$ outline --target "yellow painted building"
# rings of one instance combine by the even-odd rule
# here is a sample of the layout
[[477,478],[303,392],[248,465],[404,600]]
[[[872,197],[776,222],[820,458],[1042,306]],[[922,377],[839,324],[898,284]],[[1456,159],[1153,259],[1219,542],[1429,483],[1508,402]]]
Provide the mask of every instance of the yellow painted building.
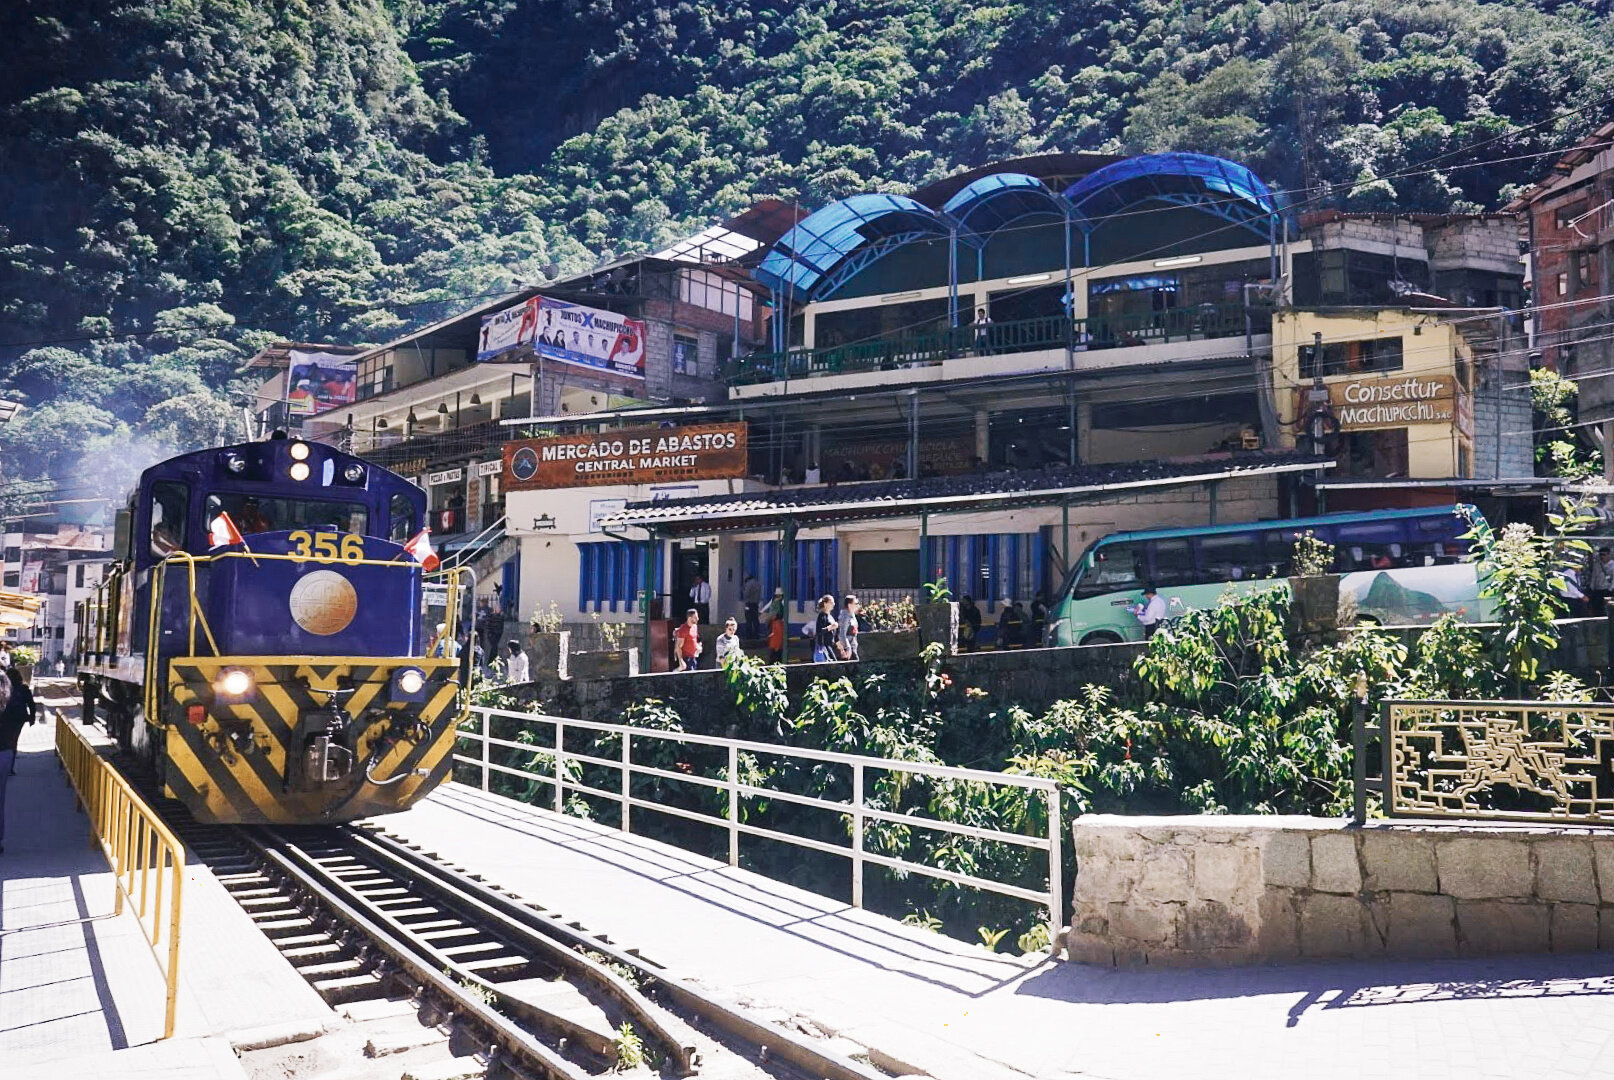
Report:
[[1339,465],[1330,478],[1465,478],[1473,476],[1474,404],[1474,358],[1472,348],[1448,312],[1413,309],[1341,309],[1324,311],[1280,311],[1273,317],[1273,380],[1283,445],[1293,447],[1304,432],[1303,419],[1325,397],[1338,426]]

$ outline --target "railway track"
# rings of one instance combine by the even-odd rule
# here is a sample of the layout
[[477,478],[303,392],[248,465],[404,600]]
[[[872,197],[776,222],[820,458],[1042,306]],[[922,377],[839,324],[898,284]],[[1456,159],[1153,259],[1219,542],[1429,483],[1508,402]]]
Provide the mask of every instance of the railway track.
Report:
[[608,1073],[707,1077],[716,1080],[881,1080],[889,1074],[826,1048],[820,1040],[752,1017],[637,954],[370,826],[271,828],[203,825],[177,804],[159,798],[150,777],[130,777],[199,861],[203,863],[319,994],[355,1026],[346,1043],[369,1064],[324,1068],[307,1054],[265,1049],[291,1060],[266,1062],[265,1075],[460,1080],[479,1078],[579,1080]]

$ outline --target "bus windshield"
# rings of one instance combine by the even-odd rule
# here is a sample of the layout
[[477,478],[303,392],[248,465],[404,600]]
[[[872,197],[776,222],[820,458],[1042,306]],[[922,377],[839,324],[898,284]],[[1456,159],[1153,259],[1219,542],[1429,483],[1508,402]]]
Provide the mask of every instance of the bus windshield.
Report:
[[368,522],[367,508],[362,503],[332,500],[298,499],[241,493],[217,492],[207,498],[207,519],[210,525],[221,512],[227,512],[239,531],[244,535],[292,529],[332,529],[345,533],[365,534]]

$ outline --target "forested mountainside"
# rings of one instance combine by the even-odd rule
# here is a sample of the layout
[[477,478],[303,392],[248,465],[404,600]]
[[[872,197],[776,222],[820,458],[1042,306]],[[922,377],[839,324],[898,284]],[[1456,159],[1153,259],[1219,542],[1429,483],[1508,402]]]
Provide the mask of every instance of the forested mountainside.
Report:
[[236,370],[259,345],[274,338],[376,342],[507,284],[660,242],[774,194],[813,206],[855,190],[899,190],[993,158],[1045,150],[1199,150],[1238,158],[1309,205],[1432,210],[1488,208],[1614,108],[1614,35],[1607,0],[1347,0],[1319,4],[1193,0],[820,0],[788,4],[759,0],[20,0],[0,6],[7,56],[0,89],[0,392],[30,406],[0,430],[0,496],[18,491],[18,478],[67,479],[88,467],[112,485],[144,458],[237,436],[248,388]]

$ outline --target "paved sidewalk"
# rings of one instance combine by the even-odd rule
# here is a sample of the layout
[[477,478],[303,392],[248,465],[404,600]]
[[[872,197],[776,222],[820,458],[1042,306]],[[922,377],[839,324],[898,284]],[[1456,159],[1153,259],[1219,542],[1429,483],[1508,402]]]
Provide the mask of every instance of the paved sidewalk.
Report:
[[378,820],[383,827],[648,956],[775,1019],[806,1021],[943,1080],[1091,1077],[1108,1080],[1276,1080],[1408,1076],[1549,1080],[1614,1076],[1614,954],[1417,962],[1323,964],[1202,971],[1131,971],[1003,957],[659,844],[451,783],[409,813]]
[[24,1066],[38,1066],[39,1075],[240,1077],[227,1043],[213,1037],[274,1024],[318,1030],[334,1018],[330,1010],[279,954],[204,866],[187,864],[182,920],[179,1005],[175,1040],[161,1042],[166,983],[133,912],[113,916],[115,884],[102,853],[89,845],[88,819],[74,809],[74,794],[54,755],[54,727],[48,723],[25,728],[7,799],[7,836],[0,862],[0,1062],[0,1076],[21,1076]]

